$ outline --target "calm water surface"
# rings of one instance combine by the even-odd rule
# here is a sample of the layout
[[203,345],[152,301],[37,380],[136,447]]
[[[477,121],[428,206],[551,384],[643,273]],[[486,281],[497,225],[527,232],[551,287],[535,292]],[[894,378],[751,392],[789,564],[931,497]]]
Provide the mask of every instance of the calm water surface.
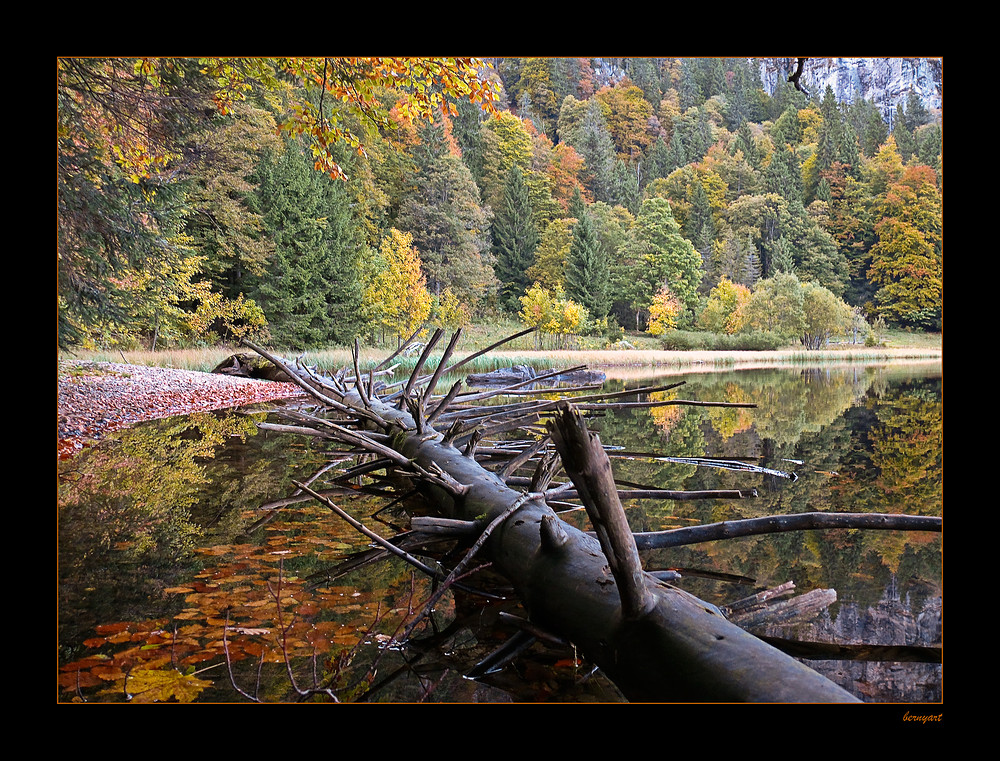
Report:
[[[264,412],[240,411],[155,421],[117,434],[59,467],[59,700],[66,701],[278,702],[331,696],[397,702],[620,701],[616,688],[564,646],[536,644],[506,667],[479,681],[462,675],[515,632],[499,615],[521,613],[499,580],[482,573],[469,583],[493,596],[464,592],[443,597],[414,647],[402,652],[383,646],[427,599],[432,588],[402,561],[388,560],[341,573],[341,560],[369,548],[367,541],[326,506],[296,497],[295,480],[324,492],[357,457],[308,438],[257,431]],[[805,512],[879,512],[942,515],[942,380],[940,363],[927,364],[718,372],[608,380],[612,390],[684,380],[684,386],[652,398],[754,403],[755,409],[676,406],[612,410],[590,421],[612,453],[616,479],[639,486],[692,490],[723,489],[757,490],[755,499],[682,501],[626,500],[632,530],[649,531],[741,518]],[[764,634],[819,642],[941,646],[941,534],[826,529],[744,538],[643,553],[647,569],[679,569],[682,588],[721,606],[791,580],[798,592],[834,589],[837,601],[816,615],[771,626]],[[811,661],[812,665],[868,702],[933,702],[941,700],[941,667],[922,663]],[[330,492],[335,503],[386,537],[406,527],[406,516],[390,497],[364,493],[387,486],[365,476]],[[663,457],[725,457],[796,475],[795,479],[665,461]],[[585,514],[566,505],[565,520],[585,526]]]

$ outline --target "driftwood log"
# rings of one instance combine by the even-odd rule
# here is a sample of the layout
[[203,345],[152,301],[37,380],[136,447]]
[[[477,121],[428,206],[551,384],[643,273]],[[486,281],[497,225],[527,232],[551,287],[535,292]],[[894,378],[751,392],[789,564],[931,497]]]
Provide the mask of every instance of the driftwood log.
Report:
[[[433,397],[434,388],[458,340],[456,333],[433,375],[420,375],[425,361],[441,332],[436,333],[404,387],[387,387],[379,399],[358,367],[356,344],[353,385],[326,381],[287,366],[260,347],[247,345],[289,373],[293,380],[340,417],[341,422],[293,414],[294,425],[264,427],[325,437],[374,454],[379,466],[408,477],[446,519],[435,528],[478,537],[472,551],[511,581],[533,624],[570,641],[613,680],[627,698],[634,701],[701,702],[859,702],[854,696],[792,657],[732,623],[718,608],[644,571],[618,495],[609,460],[598,437],[587,429],[584,410],[598,407],[597,396],[607,405],[628,404],[609,399],[623,394],[590,395],[557,402],[541,401],[481,408],[471,403],[501,390],[462,397],[460,380],[443,397]],[[512,462],[491,472],[476,460],[477,447],[488,432],[520,425],[542,437],[531,446],[508,452]],[[549,505],[571,489],[581,497],[596,533],[592,535],[562,521]],[[511,485],[513,470],[529,461],[537,461],[534,477],[519,489]],[[553,486],[553,478],[561,466],[571,480]],[[538,426],[541,414],[549,419],[544,429]],[[501,447],[484,447],[493,456]]]

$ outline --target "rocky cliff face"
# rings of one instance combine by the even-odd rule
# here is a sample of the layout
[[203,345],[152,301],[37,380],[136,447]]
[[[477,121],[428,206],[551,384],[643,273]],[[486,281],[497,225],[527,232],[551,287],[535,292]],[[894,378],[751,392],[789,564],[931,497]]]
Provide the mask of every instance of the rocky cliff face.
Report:
[[[910,90],[915,90],[928,110],[939,114],[942,107],[943,87],[943,61],[939,58],[808,58],[800,80],[812,97],[822,97],[827,85],[831,86],[839,102],[853,102],[859,99],[871,100],[881,109],[883,116],[890,125],[897,105],[905,102]],[[787,81],[788,75],[795,70],[798,61],[794,58],[761,59],[761,76],[765,91],[772,95],[778,83]]]

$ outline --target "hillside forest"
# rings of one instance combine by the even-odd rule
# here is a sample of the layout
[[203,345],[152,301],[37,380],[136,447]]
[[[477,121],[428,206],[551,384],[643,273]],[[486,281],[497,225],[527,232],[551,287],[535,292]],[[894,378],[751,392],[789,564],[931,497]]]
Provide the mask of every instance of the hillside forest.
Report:
[[400,340],[422,325],[452,328],[480,321],[520,320],[554,343],[585,334],[613,342],[633,330],[667,339],[679,329],[735,336],[760,348],[794,340],[816,349],[835,335],[865,338],[878,325],[939,332],[942,321],[942,119],[912,93],[888,115],[869,101],[837,102],[832,90],[805,93],[789,82],[765,93],[758,60],[738,58],[532,58],[479,59],[65,58],[57,59],[58,339],[60,348],[207,346],[245,336],[293,349]]

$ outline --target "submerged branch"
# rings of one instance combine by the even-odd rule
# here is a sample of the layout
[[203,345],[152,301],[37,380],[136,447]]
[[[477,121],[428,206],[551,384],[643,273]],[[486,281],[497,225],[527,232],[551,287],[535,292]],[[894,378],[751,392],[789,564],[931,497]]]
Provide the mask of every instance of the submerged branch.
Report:
[[827,529],[874,529],[941,532],[943,523],[940,517],[868,513],[831,513],[813,512],[721,522],[699,526],[674,529],[660,532],[644,532],[635,534],[636,543],[641,550],[666,548],[716,540],[800,530]]

